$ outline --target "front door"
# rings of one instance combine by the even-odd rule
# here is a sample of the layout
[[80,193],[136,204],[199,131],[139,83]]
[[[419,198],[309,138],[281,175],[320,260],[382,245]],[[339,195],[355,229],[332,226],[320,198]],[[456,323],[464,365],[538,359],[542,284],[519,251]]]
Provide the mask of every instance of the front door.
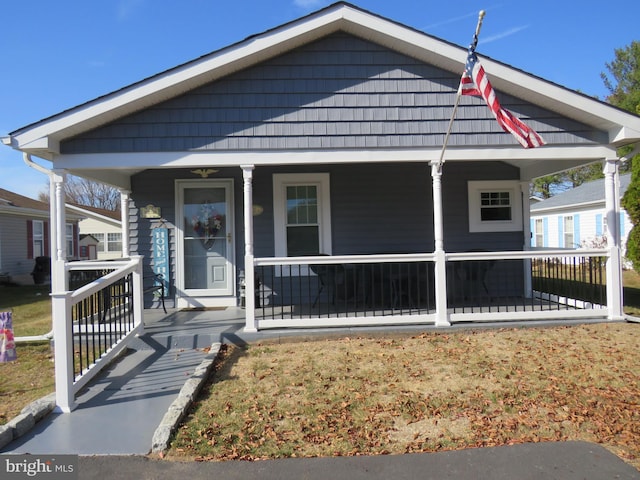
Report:
[[229,180],[186,180],[177,182],[177,224],[179,232],[178,237],[178,270],[180,274],[178,280],[178,306],[222,306],[235,305],[234,284],[234,256],[233,239],[234,235],[233,212],[233,183]]

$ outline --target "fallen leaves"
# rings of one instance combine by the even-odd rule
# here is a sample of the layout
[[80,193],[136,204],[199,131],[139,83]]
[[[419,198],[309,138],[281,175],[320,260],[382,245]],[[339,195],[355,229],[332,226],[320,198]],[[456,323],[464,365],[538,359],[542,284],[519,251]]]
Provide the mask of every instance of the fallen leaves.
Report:
[[185,425],[177,433],[170,456],[215,460],[418,452],[558,440],[587,440],[601,443],[638,468],[640,464],[640,389],[637,324],[603,324],[589,326],[454,333],[427,333],[408,338],[355,338],[224,350],[214,376]]

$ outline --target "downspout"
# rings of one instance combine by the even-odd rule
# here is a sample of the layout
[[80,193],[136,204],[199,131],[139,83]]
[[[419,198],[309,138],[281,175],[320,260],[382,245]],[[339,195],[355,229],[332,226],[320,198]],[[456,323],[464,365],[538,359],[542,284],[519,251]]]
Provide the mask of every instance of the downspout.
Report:
[[[53,226],[54,222],[52,220],[55,216],[55,206],[53,200],[53,188],[51,180],[52,175],[52,171],[36,163],[31,159],[31,155],[27,152],[23,152],[23,159],[26,165],[48,176],[49,180],[50,196],[50,219],[49,223],[51,250],[55,252],[55,246],[56,238],[53,231]],[[50,341],[53,337],[53,328],[51,331],[43,335],[19,337],[15,337],[14,340],[17,343],[21,343],[45,341]]]

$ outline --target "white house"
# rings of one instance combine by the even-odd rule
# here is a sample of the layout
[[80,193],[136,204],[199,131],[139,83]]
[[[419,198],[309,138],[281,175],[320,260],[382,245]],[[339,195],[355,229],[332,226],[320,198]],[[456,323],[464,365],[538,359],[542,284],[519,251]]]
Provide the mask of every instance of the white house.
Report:
[[76,212],[84,217],[79,223],[79,227],[80,235],[89,235],[93,237],[98,241],[97,250],[97,260],[108,260],[122,257],[122,225],[120,212],[82,205],[72,204],[67,204],[67,209]]
[[[604,179],[598,179],[579,186],[531,205],[531,246],[537,248],[585,248],[602,247],[606,245],[607,218]],[[621,247],[624,255],[627,236],[632,226],[631,220],[623,208],[618,212]],[[630,182],[631,174],[626,174],[619,176],[618,197],[622,198]]]

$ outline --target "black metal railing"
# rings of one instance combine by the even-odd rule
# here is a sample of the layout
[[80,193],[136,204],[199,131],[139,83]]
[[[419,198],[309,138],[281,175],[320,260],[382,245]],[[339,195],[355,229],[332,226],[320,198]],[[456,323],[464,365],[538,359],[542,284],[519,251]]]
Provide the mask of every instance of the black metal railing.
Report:
[[[74,378],[77,378],[94,364],[111,348],[131,331],[134,327],[133,296],[133,274],[128,274],[76,303],[71,308],[74,337]],[[76,288],[87,284],[105,275],[109,271],[94,270],[92,271],[75,271],[70,278],[70,284],[75,284]]]
[[369,263],[307,263],[256,266],[256,316],[260,318],[280,319],[287,318],[358,317],[369,316],[410,315],[433,313],[435,306],[434,270],[432,261],[403,261]]
[[532,281],[534,290],[552,298],[558,305],[565,304],[567,308],[576,307],[585,303],[602,306],[606,304],[606,289],[605,268],[607,258],[602,256],[575,256],[573,257],[557,257],[537,258],[532,261]]

